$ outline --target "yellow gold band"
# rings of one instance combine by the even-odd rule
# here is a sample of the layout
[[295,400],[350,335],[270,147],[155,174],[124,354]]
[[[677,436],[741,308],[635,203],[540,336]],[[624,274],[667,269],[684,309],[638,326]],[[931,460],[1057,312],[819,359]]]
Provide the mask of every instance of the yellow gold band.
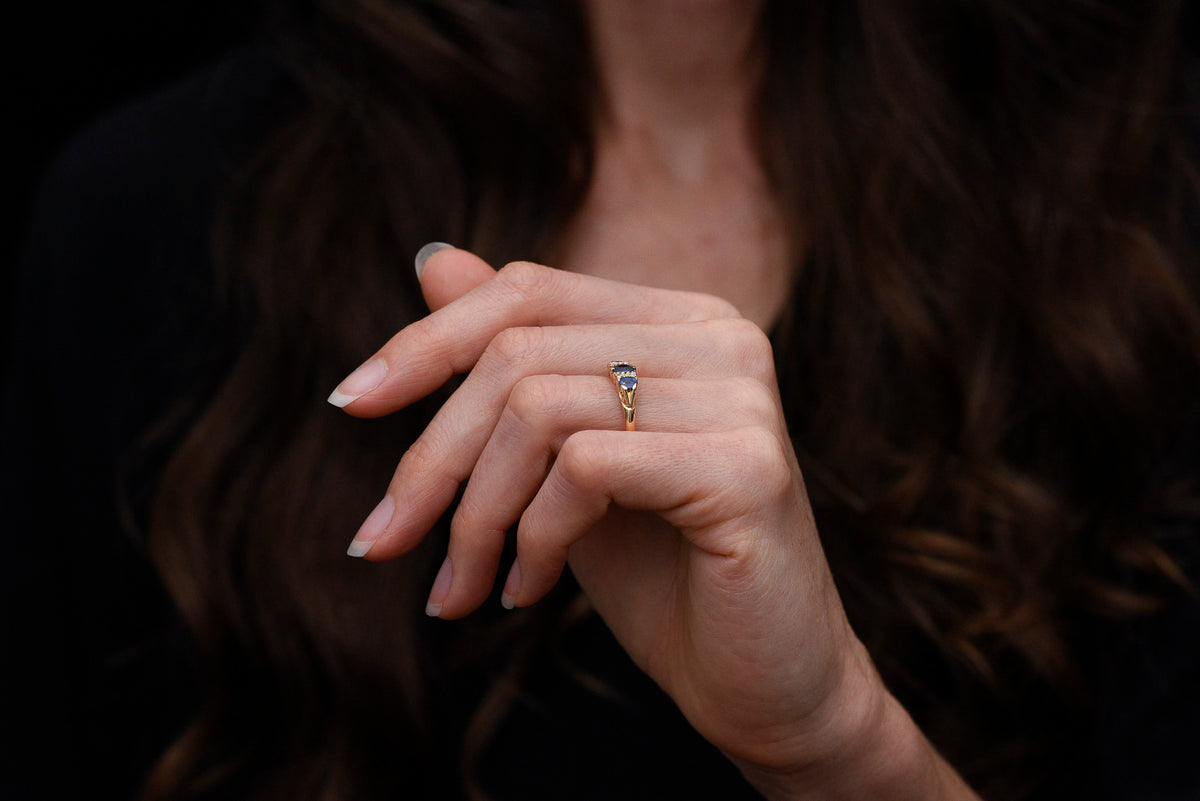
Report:
[[619,397],[625,416],[625,426],[627,431],[635,430],[635,416],[636,412],[635,397],[638,382],[636,366],[626,361],[611,361],[609,365],[609,375],[617,389]]

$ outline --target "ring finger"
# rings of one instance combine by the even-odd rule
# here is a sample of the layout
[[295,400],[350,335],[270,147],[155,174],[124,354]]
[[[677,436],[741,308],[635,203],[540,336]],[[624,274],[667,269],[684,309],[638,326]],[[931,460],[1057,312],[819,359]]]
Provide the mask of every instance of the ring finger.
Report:
[[613,355],[656,366],[650,371],[654,377],[722,379],[737,374],[747,375],[773,386],[773,366],[769,344],[761,330],[744,320],[733,319],[660,326],[572,326],[507,330],[493,342],[473,370],[401,459],[382,505],[387,517],[377,510],[359,532],[351,548],[369,548],[371,560],[397,557],[414,547],[451,503],[459,485],[469,477],[497,424],[513,388],[521,379],[538,374],[582,375],[599,373]]
[[[452,523],[448,558],[452,566],[450,585],[441,587],[447,594],[434,604],[443,616],[456,617],[473,609],[486,599],[495,577],[507,530],[514,525],[537,493],[565,439],[580,431],[620,428],[623,420],[611,383],[600,377],[543,375],[524,378],[514,388],[496,426],[473,471]],[[747,426],[779,429],[779,408],[770,389],[753,378],[737,377],[721,381],[714,393],[714,381],[651,379],[639,381],[639,424],[642,432],[694,434],[723,432]],[[636,432],[626,441],[631,452],[641,443]]]

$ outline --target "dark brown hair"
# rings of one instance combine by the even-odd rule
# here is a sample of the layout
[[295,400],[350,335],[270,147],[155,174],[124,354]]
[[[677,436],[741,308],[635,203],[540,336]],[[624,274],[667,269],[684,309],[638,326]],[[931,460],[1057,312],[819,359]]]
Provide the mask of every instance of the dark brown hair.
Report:
[[[1017,797],[1040,780],[1036,726],[1012,728],[992,714],[998,704],[1061,697],[1045,715],[1070,717],[1086,706],[1076,620],[1147,612],[1166,580],[1181,579],[1162,541],[1166,521],[1195,519],[1190,466],[1178,459],[1200,367],[1200,314],[1192,265],[1196,193],[1190,110],[1194,107],[1179,44],[1182,3],[817,0],[766,3],[762,30],[769,63],[760,106],[763,163],[797,236],[794,297],[775,335],[782,390],[825,544],[852,621],[893,689],[954,763],[998,797]],[[212,695],[202,715],[150,778],[146,797],[353,797],[439,790],[485,742],[511,683],[559,624],[567,599],[501,621],[486,611],[455,628],[430,629],[421,608],[445,539],[438,531],[413,555],[390,565],[361,564],[340,554],[439,397],[383,421],[356,421],[328,408],[323,397],[349,369],[422,311],[410,255],[430,239],[468,246],[497,265],[515,258],[548,259],[588,184],[595,94],[584,19],[575,4],[555,2],[320,0],[288,10],[283,48],[306,100],[229,187],[218,260],[231,340],[162,477],[150,537],[156,564],[209,660]],[[479,654],[502,653],[510,670],[502,677],[482,668]],[[388,752],[414,755],[403,767],[371,761]]]

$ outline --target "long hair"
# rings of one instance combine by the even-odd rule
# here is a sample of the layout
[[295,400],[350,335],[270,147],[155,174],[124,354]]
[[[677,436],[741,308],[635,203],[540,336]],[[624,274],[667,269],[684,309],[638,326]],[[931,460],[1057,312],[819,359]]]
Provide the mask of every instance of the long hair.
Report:
[[[768,63],[758,105],[761,159],[792,232],[796,262],[792,302],[774,334],[782,392],[824,543],[851,619],[889,684],[955,765],[998,797],[1019,797],[1041,782],[1037,729],[998,722],[995,704],[1067,697],[1045,714],[1073,720],[1087,704],[1075,620],[1145,613],[1179,575],[1163,537],[1169,521],[1196,518],[1187,466],[1176,451],[1192,416],[1200,359],[1200,319],[1192,261],[1197,184],[1190,138],[1194,96],[1181,66],[1181,2],[928,2],[817,0],[765,3],[762,32]],[[340,556],[355,526],[381,494],[396,462],[444,395],[381,421],[358,421],[329,410],[323,395],[366,354],[423,311],[409,260],[420,244],[437,238],[471,248],[496,264],[518,258],[549,259],[588,188],[597,97],[583,14],[576,4],[534,0],[312,0],[284,14],[280,46],[303,100],[230,185],[217,229],[222,310],[230,336],[182,423],[158,490],[150,537],[155,563],[208,659],[210,696],[204,710],[147,782],[146,798],[194,798],[239,792],[265,798],[437,793],[482,750],[524,665],[539,657],[570,606],[565,597],[501,621],[485,611],[450,633],[427,627],[421,604],[446,541],[442,526],[409,558],[367,566]],[[382,754],[411,754],[401,766]]]

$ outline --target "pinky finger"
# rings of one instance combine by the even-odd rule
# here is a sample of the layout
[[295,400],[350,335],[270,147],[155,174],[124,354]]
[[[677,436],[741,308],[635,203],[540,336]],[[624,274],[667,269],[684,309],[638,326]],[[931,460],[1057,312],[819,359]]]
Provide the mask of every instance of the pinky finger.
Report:
[[693,545],[717,555],[728,555],[739,548],[736,540],[718,534],[722,524],[750,514],[769,494],[782,495],[790,489],[791,479],[786,452],[775,434],[759,427],[704,435],[648,432],[584,431],[572,435],[564,443],[545,481],[521,518],[517,538],[517,560],[505,586],[505,606],[524,606],[536,602],[556,584],[566,563],[570,547],[602,520],[613,503],[630,510],[656,512],[690,539]]

